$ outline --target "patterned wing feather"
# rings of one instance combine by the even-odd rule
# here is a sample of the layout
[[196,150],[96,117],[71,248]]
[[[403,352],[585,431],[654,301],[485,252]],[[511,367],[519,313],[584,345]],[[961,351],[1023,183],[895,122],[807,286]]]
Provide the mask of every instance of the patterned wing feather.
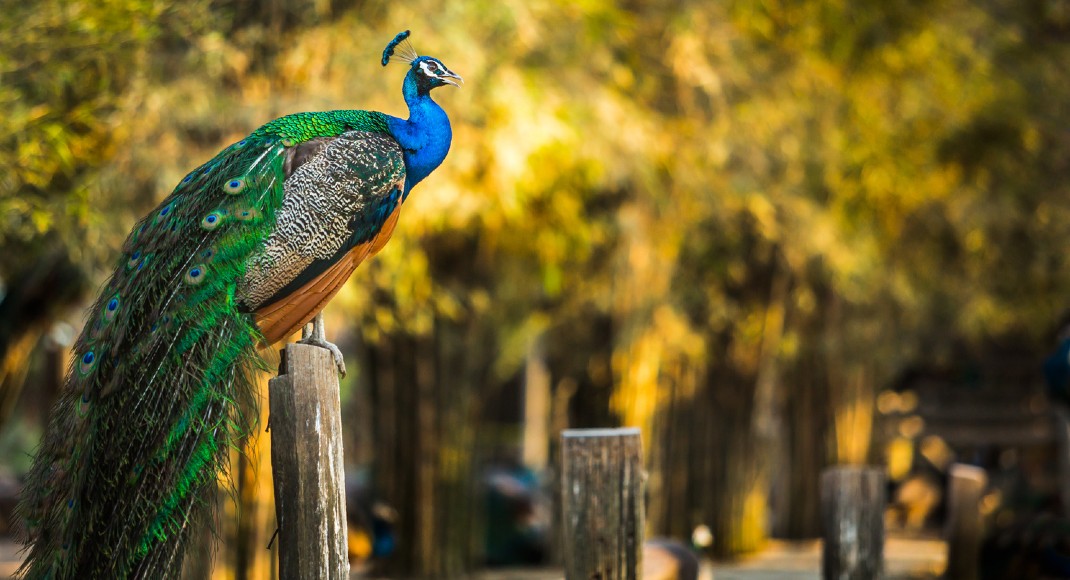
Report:
[[401,148],[391,137],[377,133],[354,131],[298,149],[293,155],[302,157],[299,163],[292,161],[293,172],[285,183],[285,195],[277,215],[276,225],[266,240],[264,251],[254,257],[245,277],[242,299],[247,308],[258,311],[258,322],[268,344],[284,337],[310,320],[337,291],[361,261],[373,252],[373,240],[380,240],[379,247],[388,239],[395,223],[405,179],[405,169]]
[[255,314],[258,325],[264,335],[266,343],[274,342],[291,334],[304,325],[333,297],[349,277],[363,261],[378,252],[390,238],[399,217],[401,204],[397,204],[394,211],[387,219],[373,238],[357,245],[317,276],[283,298],[258,309]]

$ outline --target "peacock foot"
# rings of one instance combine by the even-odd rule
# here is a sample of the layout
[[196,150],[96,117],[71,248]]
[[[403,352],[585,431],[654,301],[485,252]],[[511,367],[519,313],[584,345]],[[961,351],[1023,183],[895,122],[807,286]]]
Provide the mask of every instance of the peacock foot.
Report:
[[332,354],[339,373],[342,377],[346,377],[346,369],[342,353],[336,345],[326,340],[322,312],[320,312],[315,317],[311,323],[311,332],[307,326],[302,330],[302,339],[297,343],[317,346],[326,349]]

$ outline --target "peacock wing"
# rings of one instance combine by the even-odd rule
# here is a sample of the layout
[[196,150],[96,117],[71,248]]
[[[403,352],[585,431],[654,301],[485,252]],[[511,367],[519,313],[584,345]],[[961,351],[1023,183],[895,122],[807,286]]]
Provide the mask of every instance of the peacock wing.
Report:
[[288,153],[287,167],[290,171],[274,228],[267,237],[262,251],[253,257],[240,288],[242,304],[254,313],[265,343],[273,343],[291,334],[317,314],[342,286],[361,261],[378,251],[388,240],[397,221],[405,179],[405,167],[401,148],[392,137],[379,132],[351,131],[332,138],[317,139],[298,146]]

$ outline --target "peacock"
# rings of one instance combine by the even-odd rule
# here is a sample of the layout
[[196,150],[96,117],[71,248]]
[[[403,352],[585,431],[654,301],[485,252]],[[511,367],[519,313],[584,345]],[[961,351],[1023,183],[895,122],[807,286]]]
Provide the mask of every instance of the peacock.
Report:
[[313,324],[303,341],[330,349],[342,375],[346,371],[338,348],[325,340],[321,311],[360,263],[380,250],[390,238],[409,192],[444,161],[453,137],[447,113],[430,98],[433,88],[464,83],[437,58],[416,54],[405,31],[393,38],[383,51],[381,63],[400,62],[409,67],[402,86],[409,119],[363,110],[297,113],[272,120],[185,176],[166,200],[133,227],[114,272],[88,314],[59,400],[52,410],[45,437],[37,452],[18,507],[27,555],[20,573],[26,578],[135,578],[178,577],[192,526],[208,514],[217,475],[226,468],[227,452],[254,428],[252,372],[267,368],[258,350]]

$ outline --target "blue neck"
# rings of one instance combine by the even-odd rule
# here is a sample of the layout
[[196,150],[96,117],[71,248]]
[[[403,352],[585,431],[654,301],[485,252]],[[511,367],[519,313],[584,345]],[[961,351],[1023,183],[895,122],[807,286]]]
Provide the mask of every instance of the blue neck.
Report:
[[404,150],[404,160],[406,168],[406,182],[403,200],[412,188],[439,166],[448,153],[452,138],[452,132],[448,117],[443,109],[431,99],[428,89],[418,89],[414,71],[409,70],[403,86],[403,94],[409,109],[409,117],[406,121],[392,116],[388,118],[388,130]]

